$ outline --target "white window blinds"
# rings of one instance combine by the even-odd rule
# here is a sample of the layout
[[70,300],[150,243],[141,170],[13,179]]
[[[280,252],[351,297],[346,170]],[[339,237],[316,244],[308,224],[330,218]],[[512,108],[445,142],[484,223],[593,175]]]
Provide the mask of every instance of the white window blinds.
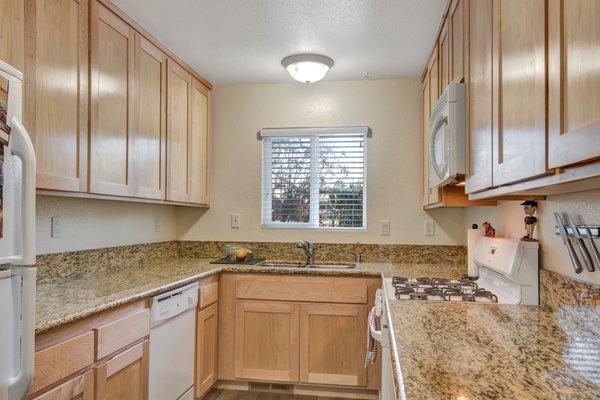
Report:
[[269,132],[261,131],[263,140],[262,225],[267,228],[307,228],[362,229],[366,228],[366,129],[360,128],[337,128],[279,129]]

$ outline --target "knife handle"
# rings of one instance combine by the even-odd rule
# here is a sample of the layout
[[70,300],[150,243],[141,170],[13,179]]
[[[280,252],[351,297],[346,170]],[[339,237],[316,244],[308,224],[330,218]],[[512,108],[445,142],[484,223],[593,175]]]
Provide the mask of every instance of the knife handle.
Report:
[[566,244],[566,245],[572,262],[575,269],[575,273],[580,274],[583,270],[583,268],[579,259],[575,251],[574,247],[572,243],[568,238]]
[[583,239],[583,238],[579,237],[577,239],[580,250],[581,255],[583,259],[583,263],[588,271],[592,272],[595,270],[591,256],[589,252]]

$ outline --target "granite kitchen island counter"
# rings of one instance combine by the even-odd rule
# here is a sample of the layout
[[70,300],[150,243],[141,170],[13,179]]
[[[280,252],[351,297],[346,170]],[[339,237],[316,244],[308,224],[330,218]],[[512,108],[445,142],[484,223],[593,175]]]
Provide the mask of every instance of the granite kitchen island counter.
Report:
[[257,266],[223,265],[210,264],[211,259],[201,258],[161,258],[143,262],[138,265],[122,267],[116,266],[101,268],[95,265],[77,274],[49,279],[42,279],[37,283],[36,334],[47,330],[118,306],[139,299],[147,297],[190,283],[207,276],[221,272],[331,275],[352,276],[376,276],[397,274],[414,277],[423,275],[456,276],[464,272],[465,267],[461,264],[372,263],[359,264],[353,269],[274,268]]
[[564,307],[557,312],[544,311],[537,307],[445,302],[423,302],[411,300],[390,300],[387,311],[391,325],[390,334],[397,398],[413,400],[424,399],[600,399],[600,308],[588,307]]

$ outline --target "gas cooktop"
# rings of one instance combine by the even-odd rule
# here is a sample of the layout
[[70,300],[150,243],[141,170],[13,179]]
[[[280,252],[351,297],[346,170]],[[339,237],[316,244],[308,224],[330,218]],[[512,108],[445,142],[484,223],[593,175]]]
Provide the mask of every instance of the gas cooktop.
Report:
[[478,286],[477,282],[467,277],[462,277],[456,280],[441,278],[430,278],[426,277],[416,278],[409,278],[396,276],[391,279],[391,293],[397,300],[414,300],[475,302],[498,303],[498,297],[490,291]]

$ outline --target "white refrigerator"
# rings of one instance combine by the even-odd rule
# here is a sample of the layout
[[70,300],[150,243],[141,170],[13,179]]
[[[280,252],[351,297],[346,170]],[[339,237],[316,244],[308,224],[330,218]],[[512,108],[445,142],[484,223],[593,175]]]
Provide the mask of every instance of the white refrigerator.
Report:
[[0,400],[23,400],[29,389],[33,375],[34,365],[35,305],[36,298],[35,239],[35,179],[36,173],[35,156],[32,143],[22,123],[22,74],[14,68],[0,60],[0,243]]

